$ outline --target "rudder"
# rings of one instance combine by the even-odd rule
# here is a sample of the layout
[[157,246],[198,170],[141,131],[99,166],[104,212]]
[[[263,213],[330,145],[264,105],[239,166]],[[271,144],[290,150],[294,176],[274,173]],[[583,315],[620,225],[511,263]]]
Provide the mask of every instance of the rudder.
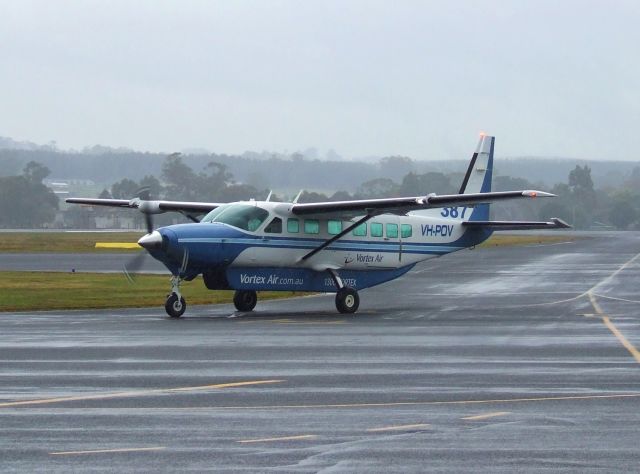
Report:
[[[495,136],[481,135],[478,145],[467,170],[460,188],[459,194],[469,194],[490,192],[492,184],[492,176]],[[489,204],[480,204],[475,206],[469,218],[470,221],[480,221],[489,219]]]

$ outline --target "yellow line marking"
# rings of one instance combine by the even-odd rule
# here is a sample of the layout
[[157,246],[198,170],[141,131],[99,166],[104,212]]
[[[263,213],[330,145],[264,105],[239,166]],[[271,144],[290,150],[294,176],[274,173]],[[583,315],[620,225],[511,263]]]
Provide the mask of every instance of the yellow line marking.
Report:
[[245,386],[268,384],[281,383],[286,380],[258,380],[252,381],[236,382],[201,386],[160,389],[141,390],[124,392],[115,392],[111,393],[63,397],[7,402],[0,403],[0,407],[9,407],[48,404],[72,401],[98,400],[107,399],[137,397],[165,393],[198,391],[203,390],[220,389]]
[[415,429],[430,427],[430,424],[408,424],[406,425],[399,425],[383,427],[367,429],[366,432],[376,432],[395,431],[399,431]]
[[605,326],[610,330],[619,341],[628,351],[634,358],[636,362],[640,363],[640,353],[626,338],[617,328],[611,321],[610,319],[604,312],[597,301],[593,293],[589,292],[588,296],[591,303],[596,312],[600,317]]
[[81,455],[85,454],[106,453],[118,453],[135,452],[152,451],[156,451],[165,450],[167,447],[147,447],[145,448],[132,448],[110,449],[93,450],[75,451],[53,452],[48,453],[51,455]]
[[297,436],[278,437],[257,439],[239,440],[235,442],[240,443],[246,444],[250,443],[270,442],[283,441],[300,440],[309,439],[315,439],[318,437],[315,435],[299,435]]
[[400,402],[360,403],[326,404],[292,405],[272,405],[250,406],[210,406],[188,407],[160,408],[144,408],[148,410],[238,410],[265,410],[288,409],[326,409],[388,407],[423,406],[434,405],[460,405],[513,403],[547,401],[586,400],[611,399],[636,398],[640,398],[640,392],[632,392],[634,393],[603,395],[585,395],[546,397],[538,397],[506,399],[468,400],[446,401],[422,401]]
[[460,419],[465,420],[474,421],[487,419],[495,417],[504,416],[509,414],[512,412],[492,412],[494,413],[489,413],[472,416],[463,417]]
[[329,321],[298,321],[291,319],[280,319],[276,320],[272,319],[255,319],[251,320],[239,320],[238,323],[243,324],[270,323],[285,325],[338,325],[347,324],[347,322],[343,320]]
[[107,248],[111,249],[115,248],[132,249],[139,249],[142,247],[137,243],[131,243],[103,242],[98,242],[95,244],[95,248]]
[[347,322],[343,320],[327,321],[302,321],[290,319],[278,319],[274,320],[269,320],[267,321],[279,324],[302,325],[318,325],[344,324]]

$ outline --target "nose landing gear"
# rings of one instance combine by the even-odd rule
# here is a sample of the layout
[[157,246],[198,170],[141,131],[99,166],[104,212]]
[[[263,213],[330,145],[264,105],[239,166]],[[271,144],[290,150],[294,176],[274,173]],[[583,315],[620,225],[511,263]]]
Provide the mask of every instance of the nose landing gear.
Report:
[[186,303],[180,292],[180,288],[181,278],[175,274],[171,279],[171,283],[172,287],[170,295],[169,294],[165,303],[165,309],[168,315],[172,318],[180,318],[184,313],[186,309]]

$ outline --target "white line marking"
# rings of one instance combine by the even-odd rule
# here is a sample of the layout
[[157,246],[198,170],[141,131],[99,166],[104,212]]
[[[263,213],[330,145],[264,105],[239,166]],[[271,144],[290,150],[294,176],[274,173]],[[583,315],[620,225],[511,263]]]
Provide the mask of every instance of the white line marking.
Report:
[[489,413],[471,416],[464,417],[460,418],[463,420],[474,421],[487,419],[495,417],[504,416],[509,414],[512,412],[491,412],[493,413]]
[[400,425],[390,426],[375,428],[367,429],[366,432],[375,432],[396,431],[401,431],[408,430],[425,428],[430,426],[430,424],[426,424],[414,424]]
[[255,439],[241,440],[235,441],[238,443],[247,444],[251,443],[272,442],[283,441],[304,440],[308,440],[317,438],[317,435],[299,435],[295,436],[277,437]]
[[52,452],[48,453],[51,455],[80,455],[87,454],[110,453],[122,453],[133,452],[156,451],[165,450],[167,447],[148,447],[144,448],[131,448],[109,449],[92,450],[74,451]]

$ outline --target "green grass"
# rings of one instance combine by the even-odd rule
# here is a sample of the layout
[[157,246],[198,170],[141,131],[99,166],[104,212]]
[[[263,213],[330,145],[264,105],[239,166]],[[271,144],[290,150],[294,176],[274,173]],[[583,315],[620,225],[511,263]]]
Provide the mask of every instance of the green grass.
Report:
[[479,247],[517,246],[518,245],[529,245],[555,243],[571,241],[575,240],[575,236],[570,236],[559,232],[557,235],[519,235],[495,233],[486,241],[478,246]]
[[106,252],[118,252],[137,251],[129,249],[96,249],[94,245],[98,242],[136,242],[145,232],[14,232],[0,233],[0,252],[5,253],[69,253]]
[[[0,311],[17,311],[141,307],[163,307],[165,300],[170,288],[169,276],[159,275],[138,275],[134,283],[129,283],[123,274],[71,273],[49,272],[0,272],[0,277],[3,283],[0,293]],[[182,282],[181,291],[188,305],[199,304],[229,303],[233,298],[233,291],[213,291],[206,289],[203,280],[199,277],[190,282]],[[286,292],[259,292],[259,300],[299,296],[304,293]]]
[[[101,253],[138,251],[139,249],[95,249],[96,242],[136,242],[145,233],[141,232],[18,232],[14,233],[0,233],[0,253],[82,253],[99,252]],[[562,233],[555,235],[507,235],[496,233],[487,241],[480,246],[484,247],[499,246],[524,245],[560,242],[574,239]]]

